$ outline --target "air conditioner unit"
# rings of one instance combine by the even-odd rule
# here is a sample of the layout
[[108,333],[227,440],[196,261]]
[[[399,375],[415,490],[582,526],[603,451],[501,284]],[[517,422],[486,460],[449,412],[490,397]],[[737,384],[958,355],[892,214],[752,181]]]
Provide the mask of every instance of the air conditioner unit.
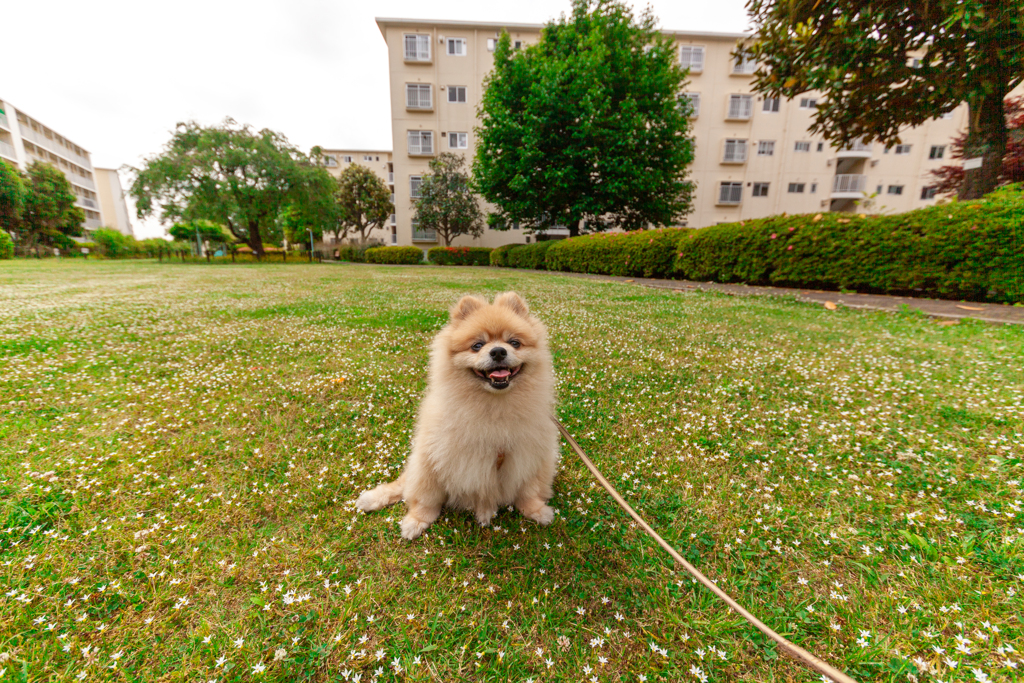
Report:
[[830,167],[832,166],[832,159],[828,159],[826,163],[827,166]]
[[870,165],[873,167],[877,165],[879,160],[875,159],[871,159],[873,160],[870,160]]
[[444,36],[439,36],[438,40],[439,44],[443,44],[444,42]]

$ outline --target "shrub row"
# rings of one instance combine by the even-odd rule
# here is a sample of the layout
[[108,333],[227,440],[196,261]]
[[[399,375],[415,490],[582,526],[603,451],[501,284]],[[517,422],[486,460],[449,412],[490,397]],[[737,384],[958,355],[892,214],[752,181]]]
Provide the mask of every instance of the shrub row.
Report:
[[491,248],[477,247],[435,247],[428,250],[428,261],[440,265],[486,265],[490,263]]
[[0,259],[9,259],[13,258],[14,250],[14,242],[6,230],[0,229]]
[[413,265],[422,263],[423,259],[423,253],[420,248],[413,246],[394,246],[392,247],[376,247],[366,250],[364,254],[367,263],[388,264],[406,264]]
[[692,230],[669,229],[592,235],[526,246],[507,245],[492,252],[491,263],[495,265],[626,276],[653,277],[858,291],[1005,302],[1024,302],[1024,185],[1019,184],[1002,188],[979,201],[950,203],[890,216],[868,216],[843,213],[826,213],[771,217]]

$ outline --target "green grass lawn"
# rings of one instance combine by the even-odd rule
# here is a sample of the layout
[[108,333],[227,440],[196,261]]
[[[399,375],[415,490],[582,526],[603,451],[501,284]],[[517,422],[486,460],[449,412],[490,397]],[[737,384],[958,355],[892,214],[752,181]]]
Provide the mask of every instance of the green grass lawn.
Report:
[[566,446],[555,486],[556,523],[544,529],[505,509],[491,528],[479,529],[468,512],[445,512],[423,538],[408,544],[398,536],[403,506],[364,516],[353,508],[358,493],[400,472],[425,380],[428,342],[459,295],[516,289],[550,328],[559,385],[559,415],[611,481],[679,551],[770,626],[862,681],[1009,681],[1024,678],[1024,494],[1024,329],[967,322],[941,323],[919,316],[826,309],[789,300],[675,293],[562,276],[479,268],[395,268],[343,265],[192,265],[131,262],[5,262],[0,271],[0,681],[102,680],[117,681],[818,681],[686,576],[622,514]]

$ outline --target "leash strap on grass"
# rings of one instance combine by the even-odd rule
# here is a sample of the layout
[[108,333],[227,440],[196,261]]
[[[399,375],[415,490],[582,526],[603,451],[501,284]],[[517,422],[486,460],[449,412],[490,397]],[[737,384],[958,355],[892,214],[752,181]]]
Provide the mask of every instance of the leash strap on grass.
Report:
[[805,665],[838,683],[857,683],[854,679],[833,667],[809,652],[787,640],[756,618],[686,560],[646,523],[605,478],[558,419],[551,416],[563,436],[598,481],[619,505],[664,549],[698,581],[721,599],[731,608],[768,637],[775,641],[782,650]]

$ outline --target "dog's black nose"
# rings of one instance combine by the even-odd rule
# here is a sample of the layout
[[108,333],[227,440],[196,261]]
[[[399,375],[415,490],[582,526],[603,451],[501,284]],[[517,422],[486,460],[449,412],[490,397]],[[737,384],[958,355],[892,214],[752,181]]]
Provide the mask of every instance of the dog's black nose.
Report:
[[489,353],[490,357],[495,361],[499,361],[503,360],[507,356],[507,352],[505,348],[501,346],[498,346],[491,349]]

